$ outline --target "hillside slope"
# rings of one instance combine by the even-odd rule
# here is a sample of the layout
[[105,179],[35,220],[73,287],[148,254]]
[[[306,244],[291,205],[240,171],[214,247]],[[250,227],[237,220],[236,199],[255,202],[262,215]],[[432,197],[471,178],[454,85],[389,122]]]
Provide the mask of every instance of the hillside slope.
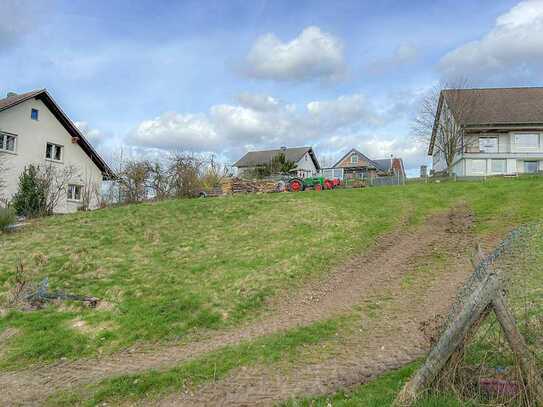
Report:
[[104,300],[98,309],[88,309],[75,304],[58,304],[33,312],[5,312],[0,320],[0,337],[6,349],[0,355],[4,371],[29,367],[37,363],[51,363],[63,358],[72,359],[107,354],[124,348],[153,349],[157,341],[167,343],[196,343],[213,331],[229,330],[267,313],[279,293],[294,292],[307,280],[318,281],[355,254],[371,253],[377,237],[391,231],[407,230],[422,222],[424,218],[462,203],[471,209],[475,216],[474,234],[491,241],[515,224],[542,218],[543,185],[538,178],[495,180],[484,183],[449,183],[314,193],[257,195],[215,199],[174,201],[138,205],[39,220],[22,232],[0,237],[0,280],[4,297],[13,286],[14,269],[20,259],[34,282],[48,275],[52,288],[99,297]]
[[[430,212],[446,208],[459,201],[466,201],[475,212],[478,231],[486,234],[504,231],[511,225],[541,217],[543,186],[538,179],[478,183],[455,183],[317,193],[259,195],[220,199],[171,201],[154,204],[145,204],[38,220],[20,233],[1,236],[0,285],[4,294],[10,289],[18,260],[22,261],[32,280],[37,281],[48,275],[51,288],[100,297],[105,303],[98,312],[73,305],[49,308],[33,313],[12,313],[0,319],[0,329],[12,326],[26,333],[12,340],[13,350],[5,355],[3,366],[77,357],[127,346],[137,341],[174,340],[197,328],[215,328],[235,324],[261,310],[265,299],[282,289],[294,286],[306,277],[325,272],[344,258],[369,248],[377,236],[405,221],[414,223]],[[98,334],[94,337],[71,327],[69,321],[84,320],[85,329]]]

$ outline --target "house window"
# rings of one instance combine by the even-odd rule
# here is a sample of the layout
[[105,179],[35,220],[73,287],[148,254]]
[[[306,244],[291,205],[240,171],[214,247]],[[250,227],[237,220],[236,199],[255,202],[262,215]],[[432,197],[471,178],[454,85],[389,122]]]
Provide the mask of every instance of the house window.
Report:
[[483,153],[497,153],[498,151],[498,139],[495,137],[480,137],[479,140],[479,151]]
[[524,161],[524,172],[527,173],[534,173],[538,171],[538,161]]
[[0,151],[15,152],[16,148],[16,136],[14,135],[4,133],[0,133]]
[[352,164],[357,164],[358,162],[358,156],[355,154],[351,155],[351,156],[350,160]]
[[471,165],[471,174],[468,175],[484,175],[486,172],[486,160],[469,160],[469,161]]
[[39,111],[36,109],[31,109],[31,119],[37,121],[39,116]]
[[68,200],[77,201],[81,201],[81,197],[82,187],[81,185],[75,185],[69,184],[67,190],[67,198]]
[[513,146],[514,151],[520,152],[539,151],[539,134],[518,133],[513,135]]
[[62,161],[62,152],[63,148],[62,146],[50,143],[47,143],[46,148],[46,159],[48,159],[56,161]]
[[506,160],[504,159],[492,159],[491,162],[491,172],[494,173],[498,173],[502,174],[506,173]]

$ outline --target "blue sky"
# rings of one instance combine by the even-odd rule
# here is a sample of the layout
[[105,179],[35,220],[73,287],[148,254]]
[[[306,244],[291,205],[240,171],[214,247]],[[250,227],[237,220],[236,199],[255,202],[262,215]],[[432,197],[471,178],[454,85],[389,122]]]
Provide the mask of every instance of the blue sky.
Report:
[[246,150],[282,146],[312,145],[326,165],[354,146],[374,159],[391,155],[402,156],[411,172],[426,162],[425,147],[411,135],[411,124],[423,96],[441,81],[465,78],[474,86],[513,86],[540,85],[543,71],[543,0],[511,1],[499,0],[477,1],[250,1],[65,1],[1,0],[0,7],[0,93],[47,88],[107,159],[113,158],[122,148],[125,155],[162,155],[164,150],[186,150],[198,153],[212,153],[231,164]]

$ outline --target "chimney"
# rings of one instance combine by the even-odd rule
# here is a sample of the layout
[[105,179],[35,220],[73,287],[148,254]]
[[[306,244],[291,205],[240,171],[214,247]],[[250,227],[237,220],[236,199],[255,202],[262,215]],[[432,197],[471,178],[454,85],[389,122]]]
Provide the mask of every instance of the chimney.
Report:
[[13,97],[18,95],[16,94],[18,93],[13,92],[9,91],[11,92],[7,92],[7,98]]

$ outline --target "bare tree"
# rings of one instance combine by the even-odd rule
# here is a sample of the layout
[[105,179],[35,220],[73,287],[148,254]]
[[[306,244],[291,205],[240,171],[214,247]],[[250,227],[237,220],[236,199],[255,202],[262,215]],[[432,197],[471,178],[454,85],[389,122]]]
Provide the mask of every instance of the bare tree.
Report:
[[118,166],[117,177],[105,191],[104,196],[105,201],[111,203],[131,203],[140,202],[150,199],[162,200],[170,198],[181,198],[197,196],[202,186],[211,188],[219,186],[222,179],[229,174],[228,168],[217,160],[213,155],[208,158],[184,152],[176,152],[167,157],[155,159],[134,159],[123,161],[121,156]]
[[7,169],[7,159],[5,154],[1,153],[0,154],[0,203],[1,205],[3,201],[4,203],[5,196],[5,192],[4,190],[6,186],[6,182],[4,178],[4,174],[6,173]]
[[413,130],[418,139],[430,148],[438,161],[443,160],[448,174],[451,174],[455,157],[475,142],[465,135],[465,128],[466,120],[472,115],[477,103],[476,90],[472,89],[466,92],[469,88],[467,80],[463,79],[437,86],[423,99],[421,109],[415,120]]
[[202,186],[207,188],[211,188],[220,186],[221,182],[228,174],[228,168],[223,164],[216,160],[215,156],[211,155],[208,159],[204,161],[204,166],[202,178]]
[[66,197],[68,185],[81,177],[78,170],[75,166],[69,165],[58,168],[55,164],[50,164],[40,168],[40,177],[46,197],[46,206],[43,211],[47,214],[52,214],[59,203],[64,197]]
[[148,196],[149,168],[147,162],[143,161],[131,160],[123,164],[122,169],[118,174],[119,202],[130,203],[143,202]]
[[147,166],[148,176],[148,180],[147,184],[149,189],[153,191],[155,198],[159,200],[167,199],[171,195],[171,191],[172,187],[170,178],[168,168],[163,162],[157,161],[146,161],[145,164]]
[[102,207],[105,205],[103,197],[102,197],[100,184],[95,182],[90,174],[86,174],[83,180],[83,185],[81,193],[81,203],[80,210],[86,211],[96,207]]
[[173,196],[177,198],[194,196],[195,192],[200,186],[200,177],[203,165],[203,163],[201,159],[191,154],[185,153],[176,153],[170,157],[170,161],[169,170],[168,170],[171,182],[171,191]]
[[80,178],[77,168],[69,165],[65,166],[59,166],[52,164],[43,166],[31,164],[26,167],[19,177],[18,190],[11,202],[19,215],[32,217],[49,215],[53,213],[62,199],[66,197],[68,186],[71,182],[77,182]]

